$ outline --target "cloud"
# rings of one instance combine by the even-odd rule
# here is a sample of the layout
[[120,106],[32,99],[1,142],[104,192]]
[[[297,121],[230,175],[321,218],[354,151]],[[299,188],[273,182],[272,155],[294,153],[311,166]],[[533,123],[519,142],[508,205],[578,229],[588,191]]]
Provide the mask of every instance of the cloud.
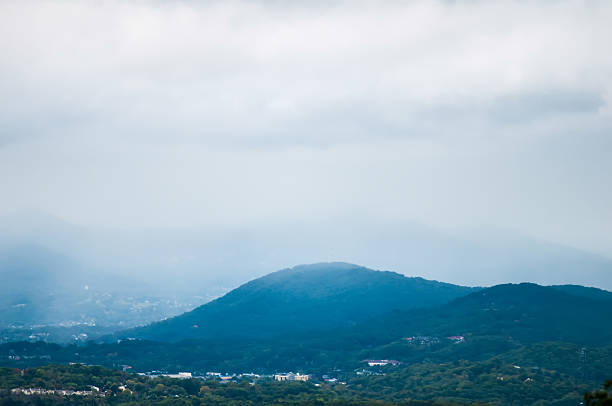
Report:
[[37,1],[3,1],[0,7],[0,181],[3,186],[2,214],[25,207],[37,207],[78,223],[104,225],[108,227],[265,224],[346,216],[357,222],[364,218],[399,220],[412,219],[437,226],[452,227],[486,223],[518,229],[538,237],[612,255],[612,193],[608,186],[612,165],[606,153],[612,146],[612,54],[608,51],[612,30],[612,4],[606,1],[509,1],[319,2],[183,1],[151,2],[110,0],[105,2]]
[[[395,3],[347,2],[307,5],[260,2],[82,2],[59,2],[3,2],[2,7],[2,86],[6,108],[0,117],[5,143],[26,136],[45,136],[72,131],[95,134],[99,130],[144,139],[179,138],[216,143],[219,139],[268,143],[288,137],[292,142],[322,144],[385,136],[429,135],[457,129],[457,111],[487,125],[491,117],[519,123],[572,114],[609,115],[612,58],[607,50],[612,9],[606,2],[531,2],[425,2]],[[429,120],[418,122],[423,115]]]

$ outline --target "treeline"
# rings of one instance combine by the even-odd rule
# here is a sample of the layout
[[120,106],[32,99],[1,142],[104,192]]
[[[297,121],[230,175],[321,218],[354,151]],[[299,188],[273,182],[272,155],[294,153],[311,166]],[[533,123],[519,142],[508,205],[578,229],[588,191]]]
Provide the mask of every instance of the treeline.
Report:
[[407,365],[426,363],[439,364],[463,360],[475,362],[486,361],[497,358],[503,362],[555,370],[590,384],[602,382],[612,376],[612,346],[600,347],[585,347],[576,344],[554,342],[520,345],[510,338],[497,336],[479,337],[466,336],[465,343],[454,344],[447,340],[429,345],[421,345],[402,340],[379,346],[359,347],[350,343],[339,342],[332,336],[313,341],[300,341],[296,340],[244,343],[199,341],[168,344],[136,340],[124,341],[119,344],[92,344],[85,346],[61,346],[54,344],[21,342],[0,345],[0,365],[21,368],[57,363],[76,362],[113,368],[129,365],[136,371],[164,370],[171,372],[178,371],[240,373],[246,372],[269,373],[280,371],[299,371],[304,373],[325,374],[333,370],[351,371],[364,366],[363,359],[396,359]]
[[[343,385],[331,386],[326,385],[318,386],[305,382],[277,382],[270,380],[262,380],[255,384],[246,380],[239,382],[222,383],[215,380],[187,379],[176,379],[165,377],[154,378],[112,370],[96,366],[68,365],[53,365],[22,371],[0,367],[0,405],[61,405],[65,404],[102,405],[182,405],[190,406],[211,405],[334,405],[338,406],[351,405],[364,405],[445,406],[453,406],[462,404],[457,402],[423,401],[414,400],[388,401],[369,398]],[[92,385],[99,388],[99,395],[83,396],[31,395],[11,393],[11,388],[29,388],[90,390]]]
[[393,371],[383,376],[373,376],[351,379],[351,388],[367,397],[399,401],[406,397],[423,400],[439,400],[463,402],[479,402],[504,406],[547,405],[577,405],[587,391],[591,390],[593,386],[555,370],[509,364],[495,359],[483,362],[458,361],[441,364],[426,363],[413,365]]
[[[46,368],[28,369],[22,378],[10,372],[5,379],[32,379],[23,383],[39,388],[57,381],[69,386],[60,388],[86,390],[88,384],[113,390],[112,382],[131,380],[144,384],[137,375],[124,375],[116,370],[128,363],[133,371],[163,370],[167,372],[190,371],[200,375],[210,371],[229,373],[267,373],[290,371],[313,374],[317,377],[329,375],[346,382],[346,386],[328,386],[301,392],[307,401],[320,398],[327,402],[334,400],[357,401],[369,399],[396,403],[408,399],[429,402],[435,401],[467,403],[475,401],[499,405],[576,406],[584,394],[612,376],[612,346],[588,347],[572,343],[549,342],[521,345],[510,337],[494,336],[465,336],[465,341],[457,344],[439,337],[424,344],[401,340],[382,345],[368,345],[362,342],[340,340],[338,335],[331,334],[317,338],[247,343],[196,341],[168,344],[136,340],[123,341],[119,344],[92,344],[85,346],[63,346],[41,343],[13,343],[0,346],[0,363],[22,369],[37,365],[76,362],[109,367],[112,373],[94,369],[85,374],[82,381],[66,379],[60,375],[61,369],[53,369],[55,376],[44,376]],[[210,392],[194,395],[185,388],[186,396],[180,389],[185,382],[165,384],[163,379],[156,382],[163,387],[131,389],[138,400],[157,401],[161,396],[182,398],[192,396],[212,402],[212,396],[230,388],[248,397],[239,398],[245,402],[266,402],[274,400],[261,395],[257,390],[234,385],[209,386]],[[398,359],[402,365],[376,371],[365,364],[363,359]],[[22,386],[16,381],[4,388]],[[282,401],[298,402],[292,396]],[[361,376],[355,373],[362,369],[366,370]],[[371,372],[381,372],[386,375],[367,374]],[[291,385],[278,387],[281,391]],[[113,396],[126,396],[124,392]],[[29,371],[39,371],[32,376]]]
[[[0,405],[48,405],[69,404],[127,405],[244,405],[372,405],[441,406],[461,405],[574,406],[584,399],[591,405],[607,405],[610,400],[607,390],[610,382],[603,391],[588,392],[594,388],[556,371],[521,367],[495,360],[484,363],[463,361],[444,364],[419,364],[397,369],[388,368],[386,375],[355,376],[347,380],[346,385],[322,383],[318,385],[308,382],[276,382],[264,377],[255,382],[245,379],[236,382],[222,383],[213,379],[175,379],[167,377],[153,378],[95,366],[71,365],[54,365],[24,370],[0,368]],[[11,393],[14,388],[31,388],[77,390],[91,390],[96,387],[92,396],[27,395]]]

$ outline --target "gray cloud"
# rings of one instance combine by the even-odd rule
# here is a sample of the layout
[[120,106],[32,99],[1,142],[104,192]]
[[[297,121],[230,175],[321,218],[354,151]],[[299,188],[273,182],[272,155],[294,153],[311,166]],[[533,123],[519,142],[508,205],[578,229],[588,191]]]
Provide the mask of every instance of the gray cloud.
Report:
[[[219,137],[254,137],[263,142],[280,137],[303,138],[302,142],[345,142],[355,136],[372,137],[443,132],[455,128],[458,118],[443,111],[461,111],[481,121],[503,116],[519,122],[576,112],[610,117],[609,105],[612,59],[606,49],[612,9],[604,1],[585,7],[575,2],[523,4],[506,0],[494,6],[481,2],[459,3],[389,3],[381,7],[365,2],[310,6],[233,2],[200,4],[188,2],[152,3],[33,3],[5,2],[2,6],[2,86],[7,103],[0,118],[6,139],[54,134],[77,128],[81,134],[95,130],[150,137],[188,137],[199,142],[216,142]],[[432,117],[426,124],[417,122],[422,114]]]

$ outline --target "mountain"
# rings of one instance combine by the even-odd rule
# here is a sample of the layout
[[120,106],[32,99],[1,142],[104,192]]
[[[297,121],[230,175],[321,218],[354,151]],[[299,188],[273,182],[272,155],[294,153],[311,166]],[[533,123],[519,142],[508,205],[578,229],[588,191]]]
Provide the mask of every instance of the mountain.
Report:
[[[612,302],[584,297],[587,288],[573,287],[579,294],[568,293],[553,287],[530,284],[507,284],[484,289],[452,292],[455,287],[415,278],[407,278],[388,272],[378,272],[347,264],[319,264],[280,271],[251,282],[221,298],[184,315],[142,328],[125,332],[118,337],[136,337],[154,340],[115,340],[111,343],[90,344],[79,348],[77,355],[73,346],[15,343],[0,346],[0,365],[23,368],[38,363],[79,362],[112,366],[129,365],[138,370],[255,372],[260,373],[295,370],[325,374],[334,370],[351,371],[364,367],[363,359],[396,359],[407,367],[420,364],[441,365],[445,363],[484,362],[495,357],[510,365],[536,367],[599,380],[611,372],[608,361],[612,355]],[[410,308],[420,296],[431,300],[437,289],[447,294],[464,293],[449,302],[431,307]],[[398,291],[403,292],[404,301],[394,301]],[[464,336],[464,341],[448,340],[448,336]],[[10,355],[24,356],[21,360],[11,361]],[[584,365],[587,358],[593,368]],[[446,300],[442,295],[435,300]]]
[[578,286],[544,286],[528,283],[499,285],[472,293],[437,308],[418,311],[398,311],[388,314],[369,324],[367,330],[364,325],[355,328],[370,335],[382,330],[387,337],[395,337],[424,335],[440,337],[458,335],[473,337],[496,336],[503,339],[523,343],[531,343],[545,341],[555,341],[594,345],[609,345],[612,341],[612,326],[609,322],[612,318],[612,293]]
[[312,265],[304,265],[282,270],[254,280],[241,286],[222,297],[177,317],[125,332],[123,336],[162,341],[175,341],[206,338],[223,339],[257,339],[353,326],[360,322],[386,313],[393,310],[404,310],[441,305],[478,289],[404,276],[397,273],[376,271],[348,263],[320,263]]
[[[577,286],[542,286],[529,283],[500,285],[488,288],[469,288],[404,276],[391,272],[382,272],[344,263],[323,263],[286,269],[249,282],[220,298],[182,315],[144,327],[120,332],[111,342],[93,343],[79,347],[16,343],[0,345],[0,365],[23,368],[38,363],[78,362],[111,366],[130,365],[136,370],[254,372],[294,371],[327,374],[331,371],[353,371],[364,367],[364,359],[394,359],[403,363],[397,368],[408,368],[397,377],[402,383],[410,376],[435,367],[436,380],[445,378],[438,374],[449,366],[458,371],[469,362],[474,376],[486,372],[486,379],[494,383],[506,368],[516,374],[532,374],[534,368],[549,376],[558,372],[568,375],[568,379],[593,379],[597,381],[611,373],[609,361],[612,353],[612,304],[610,292]],[[520,376],[519,383],[531,376]],[[450,335],[465,338],[451,340]],[[114,340],[132,337],[137,340]],[[522,366],[520,372],[513,365]]]

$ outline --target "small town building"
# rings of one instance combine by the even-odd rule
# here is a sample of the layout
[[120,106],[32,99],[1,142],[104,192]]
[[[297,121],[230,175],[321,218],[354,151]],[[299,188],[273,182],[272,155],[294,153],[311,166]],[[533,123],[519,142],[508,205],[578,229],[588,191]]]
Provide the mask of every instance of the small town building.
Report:
[[303,375],[299,373],[295,374],[291,372],[287,373],[274,374],[274,379],[277,381],[308,381],[310,378],[310,376],[306,374]]
[[396,360],[383,359],[381,360],[365,360],[362,362],[367,362],[369,366],[381,366],[390,365],[395,366],[400,364],[400,362]]
[[161,375],[163,376],[176,379],[188,379],[192,378],[192,373],[190,372],[180,372],[177,374],[165,374]]

